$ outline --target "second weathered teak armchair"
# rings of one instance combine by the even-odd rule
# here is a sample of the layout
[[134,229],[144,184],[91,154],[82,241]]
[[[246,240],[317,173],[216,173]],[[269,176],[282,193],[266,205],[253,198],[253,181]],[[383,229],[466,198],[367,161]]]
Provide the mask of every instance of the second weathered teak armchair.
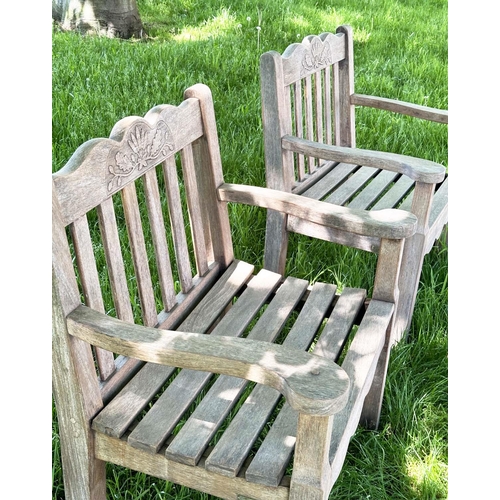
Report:
[[[307,37],[300,43],[293,43],[281,54],[273,50],[261,56],[261,90],[266,169],[266,183],[268,187],[341,206],[370,210],[399,208],[410,211],[418,217],[417,232],[405,245],[400,282],[400,298],[393,340],[399,340],[410,325],[424,256],[428,253],[448,221],[448,186],[444,167],[430,161],[394,154],[356,148],[355,107],[365,106],[404,114],[417,118],[442,123],[448,123],[448,111],[379,97],[357,94],[354,90],[354,65],[353,34],[350,26],[340,26],[336,32]],[[320,227],[313,222],[283,213],[268,211],[265,262],[266,269],[283,273],[287,251],[288,233],[293,231],[371,251],[372,247],[370,240],[330,228]]]
[[[416,216],[398,209],[374,212],[345,208],[271,189],[229,184],[223,180],[212,98],[208,87],[199,84],[188,89],[180,106],[158,105],[143,117],[130,117],[117,123],[108,138],[90,140],[77,149],[65,167],[53,175],[53,389],[57,409],[66,500],[106,499],[106,461],[227,499],[326,499],[342,467],[349,441],[359,422],[375,428],[378,421],[388,360],[391,330],[398,297],[398,276],[405,239],[415,233]],[[372,297],[368,302],[365,289],[345,288],[339,295],[334,284],[308,282],[266,270],[255,272],[254,265],[234,259],[227,205],[228,201],[256,205],[310,221],[327,229],[367,238],[379,253]]]

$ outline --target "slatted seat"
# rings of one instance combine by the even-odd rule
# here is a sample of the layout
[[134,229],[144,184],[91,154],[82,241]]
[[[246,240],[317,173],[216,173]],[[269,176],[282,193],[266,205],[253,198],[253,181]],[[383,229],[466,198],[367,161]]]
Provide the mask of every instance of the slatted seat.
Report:
[[[92,139],[81,146],[53,179],[53,387],[58,417],[66,499],[106,499],[106,461],[227,499],[326,499],[342,467],[350,439],[360,422],[374,428],[378,423],[398,293],[397,286],[404,241],[414,233],[417,219],[408,212],[393,209],[371,214],[265,188],[223,183],[211,92],[201,83],[187,90],[180,106],[158,105],[143,117],[128,117],[115,125],[108,139]],[[379,251],[372,297],[364,289],[344,288],[340,294],[335,285],[285,276],[234,258],[227,206],[231,202],[260,206],[368,239]]]
[[[399,340],[410,325],[424,256],[430,251],[448,221],[448,181],[442,171],[434,170],[429,162],[415,158],[399,159],[406,165],[398,167],[391,162],[397,157],[392,154],[356,149],[355,107],[371,107],[440,123],[448,123],[448,111],[382,98],[354,93],[354,68],[353,35],[351,26],[340,26],[335,33],[324,33],[318,36],[306,36],[302,42],[289,45],[282,54],[272,50],[261,56],[261,89],[267,186],[273,188],[342,206],[367,210],[398,208],[414,213],[419,221],[416,235],[407,242],[402,266],[399,301],[394,339]],[[265,258],[265,268],[282,273],[286,257],[287,235],[289,231],[307,234],[327,240],[369,250],[365,240],[316,227],[309,222],[269,211],[268,216]]]

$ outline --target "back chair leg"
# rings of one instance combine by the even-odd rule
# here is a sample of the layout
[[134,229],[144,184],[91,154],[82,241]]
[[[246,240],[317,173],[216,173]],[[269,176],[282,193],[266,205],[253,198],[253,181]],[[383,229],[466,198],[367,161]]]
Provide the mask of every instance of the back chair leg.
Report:
[[424,256],[425,236],[421,234],[416,234],[406,241],[402,259],[399,283],[399,291],[400,291],[392,336],[391,345],[405,338],[410,328],[419,285]]
[[379,424],[383,397],[390,352],[390,333],[388,332],[385,344],[379,357],[373,381],[369,391],[365,398],[359,424],[370,430],[376,430]]
[[66,500],[106,500],[106,463],[93,457],[87,450],[83,449],[70,439],[61,439],[61,459],[64,475],[64,482],[65,496]]

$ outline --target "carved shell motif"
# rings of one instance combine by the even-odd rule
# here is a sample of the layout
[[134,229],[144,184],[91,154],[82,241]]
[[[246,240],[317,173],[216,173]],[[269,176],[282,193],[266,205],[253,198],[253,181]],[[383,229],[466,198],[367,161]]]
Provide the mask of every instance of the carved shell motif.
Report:
[[158,163],[167,157],[170,152],[174,150],[172,135],[166,123],[162,120],[157,123],[156,128],[152,129],[146,124],[142,123],[136,125],[118,151],[115,149],[110,152],[108,169],[112,179],[108,183],[108,191],[112,191],[116,187],[121,187],[122,179],[129,176],[136,171],[140,171],[144,168]]
[[324,67],[332,63],[332,57],[330,45],[328,42],[323,43],[319,38],[315,37],[310,44],[310,49],[305,51],[302,62],[301,76],[307,74],[316,69]]

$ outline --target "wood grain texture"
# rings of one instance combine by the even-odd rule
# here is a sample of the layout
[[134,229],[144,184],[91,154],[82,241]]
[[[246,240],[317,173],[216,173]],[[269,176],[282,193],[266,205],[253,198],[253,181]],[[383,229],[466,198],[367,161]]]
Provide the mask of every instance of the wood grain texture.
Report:
[[282,212],[320,224],[362,235],[397,239],[407,237],[413,234],[415,230],[416,220],[415,216],[407,212],[396,210],[390,210],[375,212],[368,212],[330,204],[297,195],[260,187],[234,184],[222,184],[217,191],[222,201],[238,202],[270,209]]
[[288,150],[307,155],[329,160],[384,169],[404,174],[414,180],[429,183],[437,183],[443,181],[445,176],[445,168],[441,165],[431,161],[399,154],[360,149],[356,148],[335,146],[319,143],[298,138],[291,136],[284,136],[282,140],[283,148]]
[[361,106],[365,106],[403,114],[417,118],[440,123],[448,124],[448,110],[444,110],[391,99],[374,96],[359,94],[353,94],[351,97],[351,104]]
[[[206,460],[205,468],[233,478],[238,474],[254,443],[278,401],[280,397],[279,392],[272,388],[265,386],[256,386],[244,403]],[[324,318],[326,311],[333,300],[336,286],[319,284],[314,286],[295,323],[285,340],[283,345],[303,350],[307,348]],[[275,298],[254,328],[259,338],[268,338],[273,340],[283,328],[287,319],[304,293],[307,284],[302,280],[292,280],[288,278],[278,292]]]
[[283,346],[246,339],[227,337],[216,337],[187,332],[169,331],[129,324],[94,311],[84,306],[80,306],[68,316],[68,327],[70,334],[93,345],[149,362],[235,376],[273,387],[281,392],[298,412],[319,415],[332,414],[340,410],[345,403],[350,381],[340,367],[320,357]]
[[[142,117],[129,117],[115,124],[108,139],[91,140],[78,150],[65,168],[54,176],[53,221],[53,350],[55,399],[59,418],[66,498],[105,498],[105,462],[110,462],[227,499],[326,499],[343,462],[347,446],[361,416],[377,416],[387,368],[391,327],[398,298],[399,259],[405,238],[414,234],[418,223],[414,214],[392,210],[377,212],[349,208],[290,193],[294,180],[275,173],[284,190],[224,184],[211,90],[199,83],[187,90],[181,106],[159,105]],[[266,207],[285,243],[289,226],[309,221],[312,232],[375,248],[380,253],[373,298],[365,311],[366,290],[347,288],[338,296],[334,284],[310,283],[264,269],[254,275],[254,266],[234,259],[227,205],[229,201]],[[346,72],[340,66],[315,77],[314,66],[328,66],[329,57],[342,58],[346,48],[346,34],[308,37],[297,54],[289,52],[290,60],[302,51],[303,74],[310,80],[310,116],[302,131],[324,141],[342,134],[324,106],[330,99],[335,107],[341,95],[333,88]],[[104,313],[100,277],[93,254],[94,235],[87,222],[86,211],[96,208],[117,319]],[[314,180],[342,174],[342,164],[319,157],[312,175],[304,172],[305,186]],[[98,379],[92,346],[118,355],[109,365],[109,376]],[[144,325],[133,324],[132,303],[128,288],[133,279],[139,282],[130,289],[138,292]],[[284,92],[283,101],[289,115],[295,92],[303,93],[302,83]],[[418,180],[411,208],[427,193]],[[147,144],[147,157],[135,163],[131,155]],[[180,269],[181,293],[175,293],[173,266]],[[369,173],[366,184],[382,189],[377,181],[370,182],[372,165],[354,170]],[[166,231],[173,231],[175,255],[169,255]],[[293,152],[282,149],[281,134],[277,142],[281,157],[287,161]],[[134,268],[128,277],[124,262],[129,258],[129,243]],[[157,279],[164,310],[156,312]],[[285,263],[282,244],[277,244],[279,266]],[[294,452],[293,475],[284,476]],[[258,439],[267,422],[271,426],[264,439]],[[144,193],[147,217],[139,204]],[[75,244],[68,245],[68,224]],[[349,189],[363,188],[364,181]],[[164,228],[168,216],[172,228]],[[79,270],[77,281],[73,257]],[[165,179],[166,192],[159,189]]]

